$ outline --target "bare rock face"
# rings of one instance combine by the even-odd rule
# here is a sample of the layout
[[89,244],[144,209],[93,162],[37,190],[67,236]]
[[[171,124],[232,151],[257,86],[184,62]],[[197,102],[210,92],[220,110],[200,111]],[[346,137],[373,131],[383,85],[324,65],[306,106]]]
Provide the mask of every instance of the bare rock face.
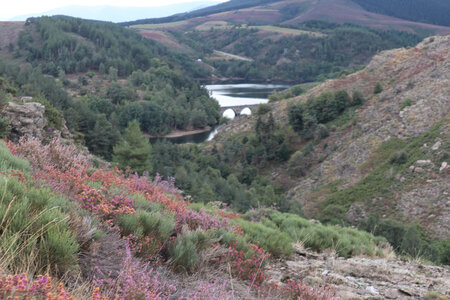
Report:
[[283,284],[290,280],[300,280],[308,284],[326,285],[336,291],[338,299],[426,299],[429,295],[434,294],[446,299],[450,294],[449,284],[450,280],[450,271],[448,267],[440,267],[427,265],[417,261],[404,261],[389,255],[385,258],[361,257],[354,257],[347,259],[335,256],[329,253],[320,254],[306,250],[297,249],[296,254],[286,260],[271,263],[265,268],[271,281],[279,285]]
[[1,113],[2,116],[8,118],[10,121],[10,139],[16,143],[22,136],[29,137],[34,137],[40,140],[42,140],[44,136],[44,128],[47,124],[47,120],[44,116],[45,110],[45,106],[36,102],[30,102],[22,104],[18,104],[13,102],[10,102]]

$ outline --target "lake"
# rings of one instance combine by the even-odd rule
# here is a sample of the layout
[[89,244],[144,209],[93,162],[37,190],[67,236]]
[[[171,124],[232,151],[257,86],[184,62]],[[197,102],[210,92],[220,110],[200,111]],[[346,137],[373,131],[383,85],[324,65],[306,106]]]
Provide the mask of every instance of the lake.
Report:
[[[279,90],[280,91],[290,87],[290,85],[282,84],[264,84],[242,83],[236,84],[210,84],[204,85],[212,98],[216,99],[221,107],[225,107],[245,105],[252,105],[264,103],[267,103],[269,95],[275,90]],[[217,132],[217,126],[214,126],[211,131],[172,138],[152,138],[151,141],[154,142],[158,140],[166,140],[177,144],[194,143],[200,143],[211,140]],[[234,112],[226,110],[224,114],[227,117],[231,119],[235,117]]]

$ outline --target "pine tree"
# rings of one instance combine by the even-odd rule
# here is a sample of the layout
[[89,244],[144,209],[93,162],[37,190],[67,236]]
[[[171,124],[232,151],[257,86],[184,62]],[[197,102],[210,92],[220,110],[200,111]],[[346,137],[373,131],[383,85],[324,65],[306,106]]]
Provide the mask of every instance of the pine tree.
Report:
[[145,171],[151,171],[151,146],[148,139],[143,136],[137,120],[132,120],[129,124],[124,133],[122,142],[115,146],[113,150],[113,161],[117,163],[120,168],[124,168],[129,167],[133,170],[141,174]]

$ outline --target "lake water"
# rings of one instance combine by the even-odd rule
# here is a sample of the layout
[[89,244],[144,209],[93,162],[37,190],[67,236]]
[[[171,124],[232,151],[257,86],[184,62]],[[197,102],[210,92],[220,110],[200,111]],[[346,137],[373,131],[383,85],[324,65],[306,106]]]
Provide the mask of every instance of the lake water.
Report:
[[225,107],[243,105],[252,105],[264,103],[267,103],[269,95],[275,90],[283,90],[289,87],[289,85],[273,84],[253,84],[243,83],[241,84],[221,84],[207,85],[203,86],[209,91],[211,97],[212,97],[218,101],[221,107]]
[[[241,83],[237,84],[218,84],[204,85],[212,98],[216,99],[221,107],[225,107],[245,105],[252,105],[264,103],[267,103],[269,95],[275,90],[283,90],[290,87],[290,85],[280,84],[260,84]],[[152,142],[163,139],[177,144],[194,143],[200,143],[211,140],[217,132],[217,125],[211,131],[202,133],[173,138],[158,138],[152,139]],[[234,112],[230,112],[231,111],[225,111],[225,115],[230,118],[234,118]]]

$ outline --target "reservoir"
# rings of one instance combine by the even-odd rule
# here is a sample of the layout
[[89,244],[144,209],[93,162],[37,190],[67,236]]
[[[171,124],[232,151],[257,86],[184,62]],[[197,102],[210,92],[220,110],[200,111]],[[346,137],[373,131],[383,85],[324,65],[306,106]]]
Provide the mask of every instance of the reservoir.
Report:
[[[237,106],[254,105],[268,102],[268,97],[276,90],[280,91],[289,88],[291,85],[281,84],[264,84],[242,83],[236,84],[210,84],[204,85],[212,98],[216,99],[221,107]],[[152,138],[151,141],[154,142],[158,140],[167,140],[177,144],[194,143],[200,143],[211,140],[217,132],[217,125],[210,130],[210,131],[178,137],[170,138]],[[225,111],[224,115],[230,119],[234,118],[234,112]]]

